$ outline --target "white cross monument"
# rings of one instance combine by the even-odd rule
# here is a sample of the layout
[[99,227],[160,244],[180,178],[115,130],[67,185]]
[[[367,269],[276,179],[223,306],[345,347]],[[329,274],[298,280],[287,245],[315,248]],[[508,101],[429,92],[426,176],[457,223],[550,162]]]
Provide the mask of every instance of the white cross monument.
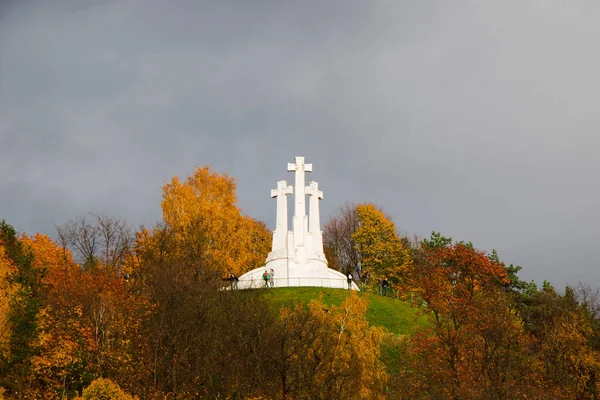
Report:
[[[319,190],[318,183],[312,181],[305,187],[305,172],[312,172],[312,164],[306,164],[303,157],[295,157],[295,163],[288,163],[288,171],[295,173],[295,187],[288,186],[286,181],[278,181],[276,189],[271,190],[271,197],[277,197],[276,224],[273,234],[272,249],[267,258],[265,266],[251,271],[241,276],[239,284],[239,288],[264,287],[263,273],[273,271],[275,287],[298,286],[313,286],[342,288],[347,289],[348,285],[347,277],[343,274],[327,267],[327,261],[324,254],[322,232],[320,228],[319,200],[323,199],[323,192]],[[288,230],[288,215],[287,198],[288,194],[294,194],[294,210],[292,230]],[[306,195],[310,196],[309,205],[309,215],[306,215]],[[358,286],[352,282],[350,287],[354,290],[358,290]]]
[[288,234],[288,218],[287,195],[293,193],[293,187],[287,186],[287,182],[285,180],[277,182],[277,189],[271,190],[271,197],[277,197],[276,226],[273,232],[272,249],[272,253],[278,253],[281,255],[285,255],[286,245],[286,238]]

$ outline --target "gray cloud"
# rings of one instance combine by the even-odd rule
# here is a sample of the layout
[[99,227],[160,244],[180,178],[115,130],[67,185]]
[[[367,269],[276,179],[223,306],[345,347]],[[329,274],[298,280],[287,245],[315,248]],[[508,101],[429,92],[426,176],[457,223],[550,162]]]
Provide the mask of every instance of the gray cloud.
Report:
[[530,2],[314,2],[172,2],[132,1],[92,2],[28,0],[0,5],[0,215],[20,231],[53,233],[53,225],[91,210],[150,224],[160,218],[161,186],[174,175],[185,176],[197,165],[210,164],[215,170],[236,176],[243,211],[273,225],[274,204],[267,195],[277,180],[293,178],[284,168],[294,155],[304,155],[314,166],[313,177],[324,190],[323,210],[326,216],[345,201],[373,201],[386,208],[402,231],[423,236],[434,230],[488,250],[496,248],[504,261],[522,265],[524,279],[550,280],[558,286],[583,280],[600,286],[599,257],[592,247],[600,220],[600,186],[597,182],[600,112],[598,104],[600,59],[597,41],[600,6],[593,2],[534,1]]

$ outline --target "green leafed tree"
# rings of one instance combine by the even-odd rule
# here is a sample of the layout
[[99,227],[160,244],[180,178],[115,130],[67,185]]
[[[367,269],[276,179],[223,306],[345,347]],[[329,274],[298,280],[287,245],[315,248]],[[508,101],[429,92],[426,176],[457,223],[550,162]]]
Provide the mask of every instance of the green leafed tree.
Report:
[[43,301],[42,290],[42,280],[44,271],[35,267],[33,253],[19,238],[14,228],[3,220],[0,223],[0,244],[4,247],[5,255],[15,268],[11,281],[18,288],[9,301],[9,314],[8,318],[11,328],[9,343],[9,357],[2,361],[2,374],[4,382],[0,385],[7,387],[10,392],[22,394],[29,390],[31,383],[29,378],[31,366],[30,362],[35,350],[32,344],[37,334],[36,316],[39,311]]

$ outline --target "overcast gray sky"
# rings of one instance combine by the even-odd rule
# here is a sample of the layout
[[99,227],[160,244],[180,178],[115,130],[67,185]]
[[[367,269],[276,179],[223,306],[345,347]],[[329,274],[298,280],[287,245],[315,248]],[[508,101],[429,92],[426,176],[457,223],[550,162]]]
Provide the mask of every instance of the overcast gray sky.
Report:
[[372,201],[382,206],[393,218],[400,231],[426,237],[433,229],[486,250],[497,249],[503,262],[523,265],[522,279],[549,280],[558,288],[583,281],[600,287],[599,225],[600,221],[599,147],[600,143],[600,1],[505,1],[160,1],[0,0],[0,216],[21,232],[54,234],[54,225],[91,211],[127,218],[132,223],[152,224],[160,218],[161,187],[175,175],[186,177],[196,165],[210,164],[214,170],[236,176],[241,209],[273,227],[276,202],[268,197],[277,180],[294,180],[285,165],[299,154],[314,164],[311,179],[318,181],[325,197],[321,203],[323,224],[334,209],[346,201]]

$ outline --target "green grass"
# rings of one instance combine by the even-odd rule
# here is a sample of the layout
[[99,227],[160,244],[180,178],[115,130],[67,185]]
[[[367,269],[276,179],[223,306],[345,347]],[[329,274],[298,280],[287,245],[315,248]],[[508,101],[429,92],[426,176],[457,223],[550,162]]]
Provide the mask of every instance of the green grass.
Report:
[[[368,300],[366,318],[371,325],[382,327],[385,333],[382,340],[380,357],[391,376],[400,376],[402,354],[406,349],[405,337],[420,329],[424,328],[430,325],[428,316],[422,315],[417,315],[417,308],[411,307],[408,303],[389,297],[385,297],[366,292],[358,292],[358,295]],[[322,296],[324,302],[329,305],[341,305],[351,291],[340,289],[310,287],[261,289],[263,295],[271,300],[274,307],[278,308],[295,306],[297,304],[307,304],[312,299]]]
[[[364,292],[358,292],[358,295],[368,300],[368,306],[366,318],[371,325],[382,327],[389,332],[395,335],[407,335],[418,329],[422,328],[428,325],[428,320],[426,316],[418,316],[416,308],[412,308],[408,303],[395,299]],[[296,287],[292,288],[276,288],[264,290],[264,295],[271,299],[275,307],[289,306],[293,306],[299,303],[306,304],[312,299],[318,298],[322,294],[324,302],[329,305],[340,305],[351,292],[347,290],[327,288],[305,287]]]

